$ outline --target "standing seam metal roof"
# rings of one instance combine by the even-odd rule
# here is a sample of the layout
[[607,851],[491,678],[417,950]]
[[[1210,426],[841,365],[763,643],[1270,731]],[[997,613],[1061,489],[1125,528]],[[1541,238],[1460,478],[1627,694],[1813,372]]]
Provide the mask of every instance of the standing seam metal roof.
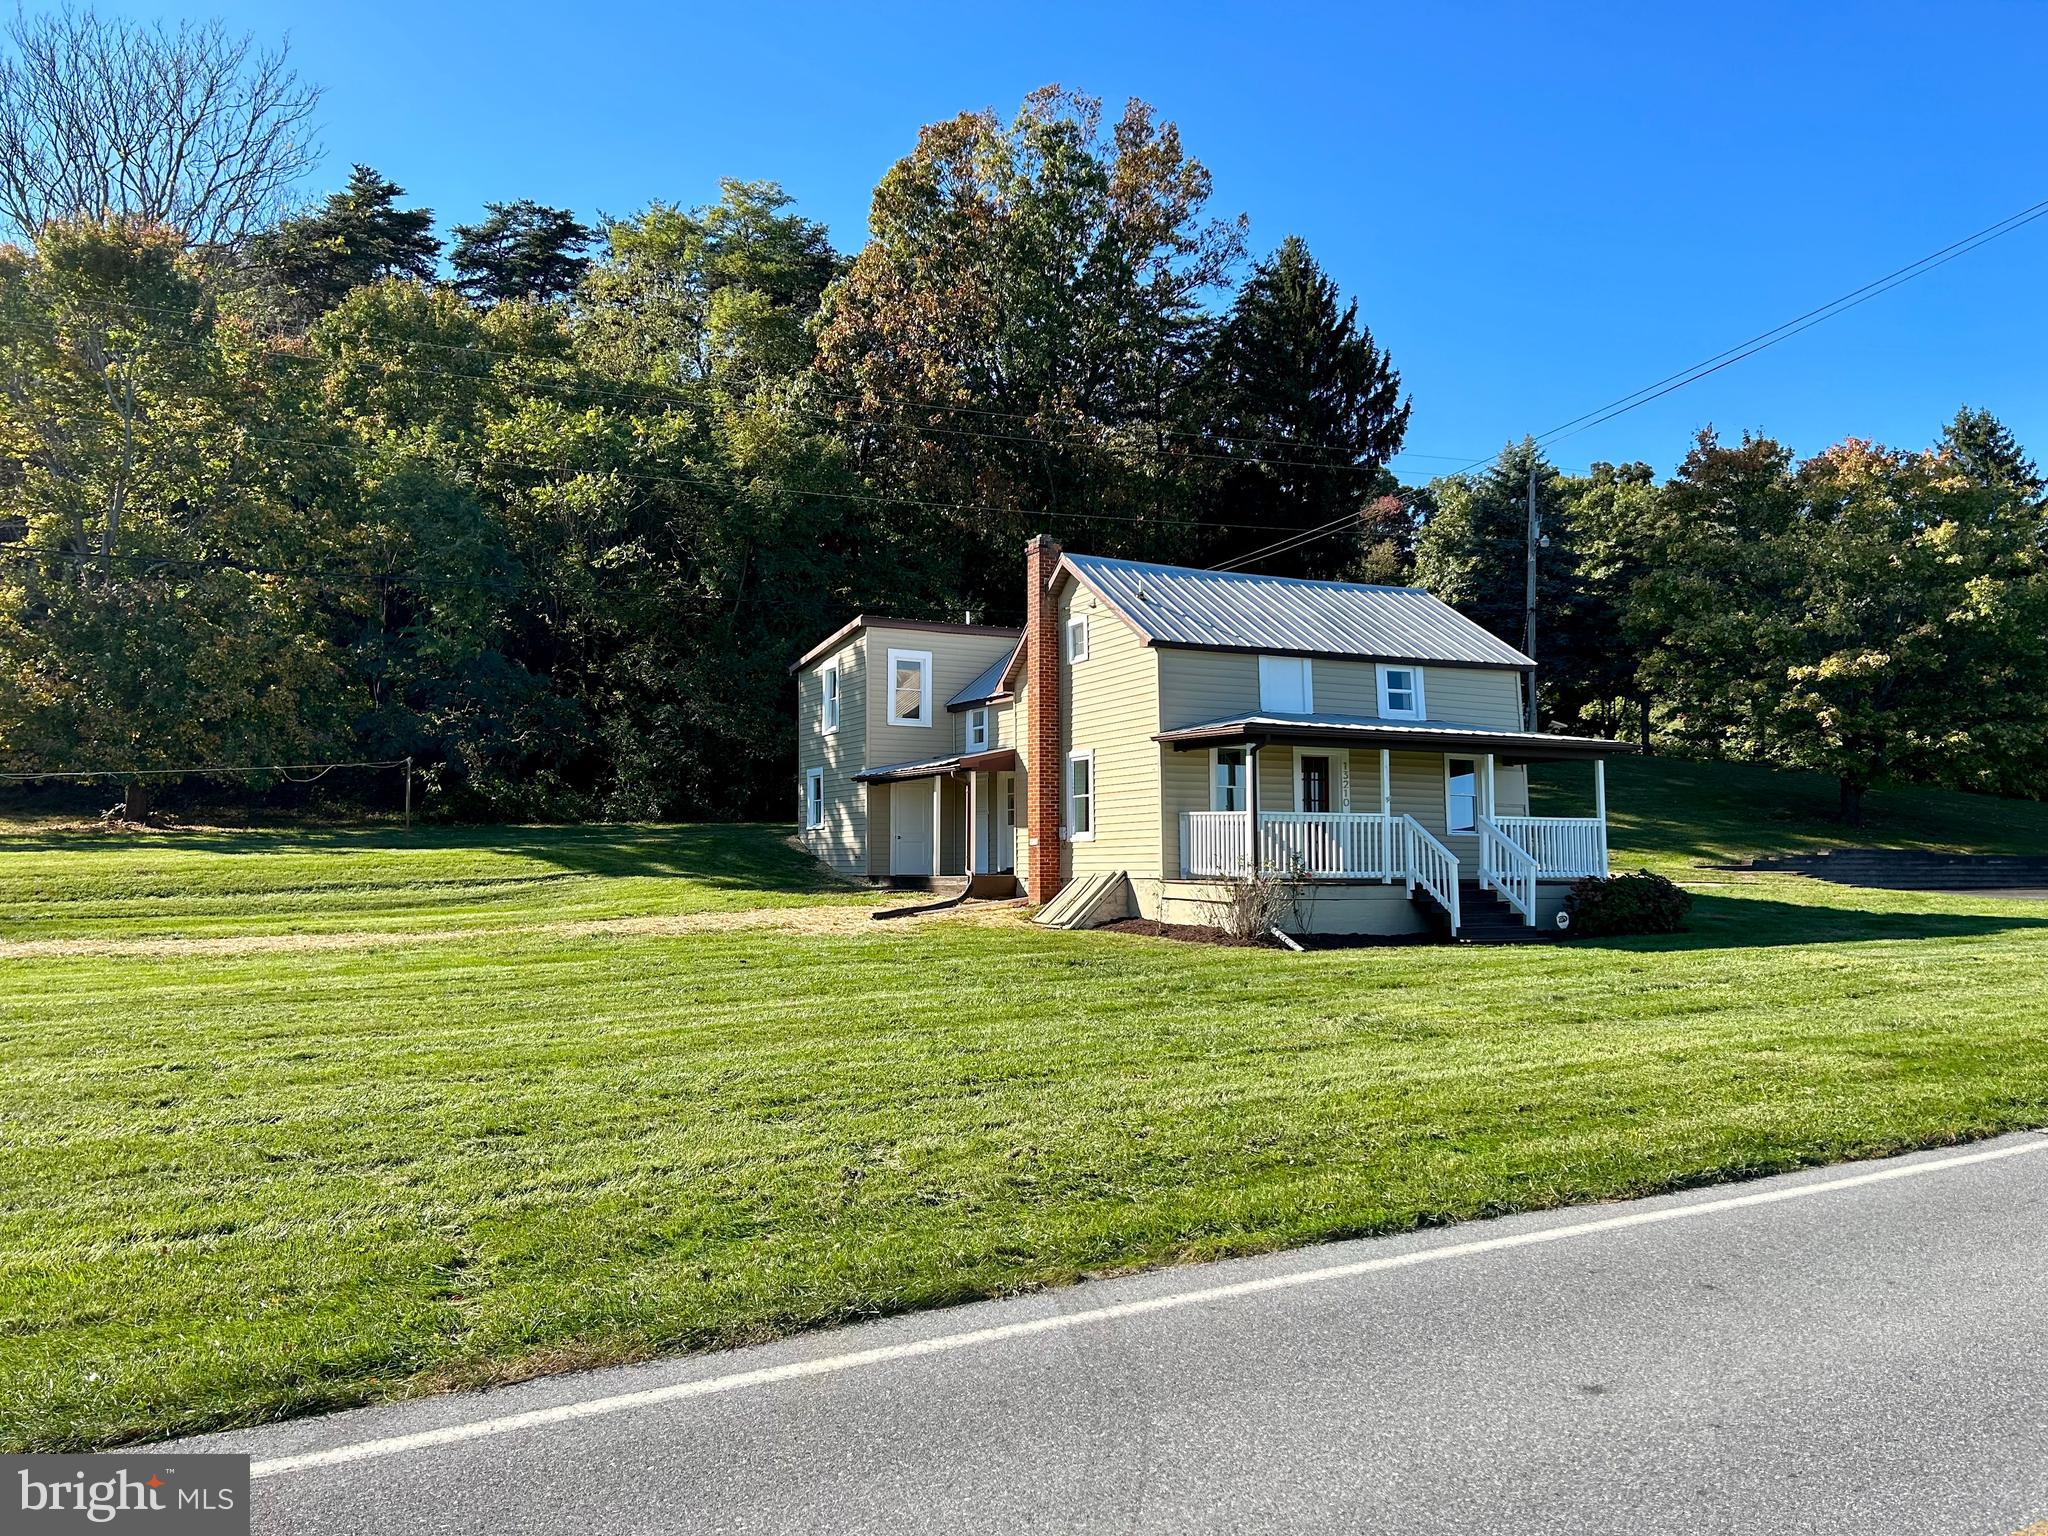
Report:
[[984,703],[1003,692],[1002,680],[1022,644],[1021,640],[973,679],[950,699],[947,706],[950,711],[956,711]]
[[1520,668],[1535,665],[1527,656],[1420,589],[1263,576],[1254,573],[1213,571],[1069,554],[1063,562],[1156,644]]

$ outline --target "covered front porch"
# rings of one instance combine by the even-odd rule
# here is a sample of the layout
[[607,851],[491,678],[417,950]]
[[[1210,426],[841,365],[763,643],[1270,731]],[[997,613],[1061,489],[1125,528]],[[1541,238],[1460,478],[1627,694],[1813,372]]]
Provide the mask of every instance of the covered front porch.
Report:
[[[1562,884],[1609,872],[1604,755],[1627,747],[1603,740],[1428,722],[1394,724],[1373,719],[1243,717],[1158,735],[1173,752],[1207,754],[1210,809],[1178,808],[1179,879],[1184,882],[1242,881],[1253,870],[1303,882],[1399,884],[1408,899],[1427,898],[1458,935],[1474,892],[1498,899],[1522,926],[1534,927],[1559,909]],[[1527,805],[1527,763],[1587,759],[1592,765],[1591,815],[1534,816]],[[1504,806],[1504,780],[1515,792]]]

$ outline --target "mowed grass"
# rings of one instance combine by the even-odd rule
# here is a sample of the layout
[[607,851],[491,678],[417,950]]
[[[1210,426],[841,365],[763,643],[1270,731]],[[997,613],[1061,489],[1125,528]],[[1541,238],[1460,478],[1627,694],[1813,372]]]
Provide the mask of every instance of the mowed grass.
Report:
[[136,939],[267,934],[502,929],[619,917],[679,915],[830,902],[859,905],[872,898],[827,878],[776,829],[739,826],[525,827],[294,832],[279,830],[108,835],[93,831],[0,832],[0,941],[62,938]]
[[[1707,869],[1698,861],[1842,841],[1840,830],[1778,809],[1827,803],[1819,781],[1652,761],[1612,770],[1618,867],[1648,861],[1699,885],[1689,935],[1526,949],[1396,948],[1292,955],[1033,929],[1016,921],[887,923],[852,932],[560,930],[559,916],[709,911],[729,903],[828,900],[767,828],[377,833],[357,839],[0,839],[0,931],[10,940],[145,935],[162,945],[0,955],[0,1443],[11,1449],[104,1445],[564,1367],[723,1344],[1122,1269],[1664,1189],[2048,1122],[2048,903],[1867,891]],[[2045,807],[1951,796],[1878,796],[1867,841],[2048,851]],[[374,945],[293,945],[294,932],[380,934]],[[1582,803],[1584,774],[1546,783],[1551,809]],[[232,952],[170,940],[233,933],[267,941]]]

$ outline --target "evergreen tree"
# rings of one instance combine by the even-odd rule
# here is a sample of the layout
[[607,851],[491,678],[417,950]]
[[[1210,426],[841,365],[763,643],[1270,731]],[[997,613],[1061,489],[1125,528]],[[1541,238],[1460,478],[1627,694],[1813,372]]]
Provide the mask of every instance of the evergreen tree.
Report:
[[2048,486],[2009,429],[1989,411],[1964,406],[1944,429],[1936,450],[1979,486],[1988,488],[2011,487],[2030,500],[2040,501]]
[[359,163],[353,169],[346,189],[330,195],[316,211],[284,222],[254,243],[255,255],[314,314],[324,313],[354,289],[386,277],[405,277],[428,282],[434,278],[441,243],[432,233],[433,215],[430,209],[401,209],[397,205],[405,190],[372,169]]
[[[1401,397],[1400,376],[1357,317],[1357,301],[1340,306],[1340,292],[1299,237],[1289,236],[1271,257],[1255,266],[1218,335],[1209,368],[1218,410],[1216,425],[1234,461],[1220,484],[1219,521],[1258,523],[1257,530],[1232,530],[1206,552],[1216,563],[1366,509],[1397,489],[1383,467],[1402,445],[1412,405]],[[1354,531],[1343,537],[1321,537],[1256,562],[1261,570],[1285,574],[1327,576],[1363,553],[1363,533]]]
[[567,210],[548,207],[527,199],[511,203],[486,203],[487,217],[476,225],[457,225],[450,262],[459,275],[455,287],[483,305],[520,298],[543,302],[562,299],[573,292],[591,263],[582,252],[591,244],[594,234]]

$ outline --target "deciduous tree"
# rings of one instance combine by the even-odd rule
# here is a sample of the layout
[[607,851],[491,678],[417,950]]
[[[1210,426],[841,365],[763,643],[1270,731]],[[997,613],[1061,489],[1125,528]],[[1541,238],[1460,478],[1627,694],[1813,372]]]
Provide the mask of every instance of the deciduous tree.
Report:
[[816,372],[862,470],[876,489],[902,498],[898,519],[922,525],[921,541],[946,559],[946,585],[981,612],[1016,613],[1015,553],[1029,531],[1049,531],[1098,549],[1149,554],[1187,552],[1199,484],[1197,378],[1211,324],[1209,305],[1242,258],[1244,221],[1210,218],[1211,175],[1183,149],[1178,130],[1136,99],[1107,124],[1099,100],[1049,87],[1032,94],[1008,124],[983,111],[928,126],[875,190],[868,243],[825,299]]
[[170,228],[193,246],[232,246],[269,220],[286,191],[319,159],[310,124],[321,93],[289,68],[287,48],[259,49],[251,35],[234,36],[218,22],[170,27],[101,18],[89,9],[30,16],[19,10],[5,30],[11,51],[0,62],[0,218],[29,240],[51,221],[116,220]]

